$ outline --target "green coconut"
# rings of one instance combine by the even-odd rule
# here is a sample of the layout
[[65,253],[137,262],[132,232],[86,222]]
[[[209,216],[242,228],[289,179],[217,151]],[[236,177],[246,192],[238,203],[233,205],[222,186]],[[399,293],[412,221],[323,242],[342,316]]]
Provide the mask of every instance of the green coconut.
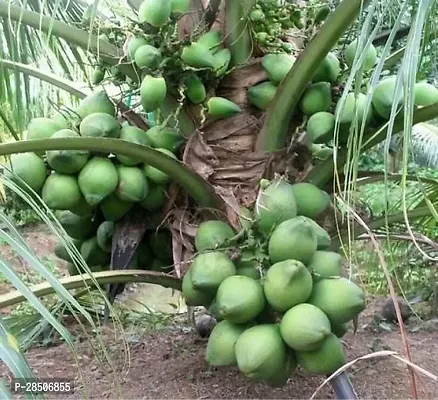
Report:
[[171,7],[172,13],[180,14],[188,12],[190,9],[190,0],[171,0]]
[[259,270],[255,267],[251,266],[244,266],[246,267],[236,268],[236,275],[246,276],[255,280],[261,279],[261,275]]
[[306,220],[302,220],[297,222],[291,219],[281,223],[277,226],[269,239],[268,248],[269,255],[271,262],[275,263],[286,260],[296,260],[301,262],[307,266],[317,249],[317,239],[310,223]]
[[206,103],[207,108],[206,113],[211,117],[220,119],[221,118],[228,118],[236,115],[242,111],[239,105],[225,98],[216,96],[214,97],[210,97]]
[[335,116],[331,113],[325,111],[321,111],[314,114],[310,117],[307,123],[306,128],[307,135],[309,140],[313,143],[326,143],[332,139],[334,134],[335,126]]
[[277,86],[268,80],[267,82],[263,82],[253,86],[248,89],[247,94],[248,102],[252,105],[262,110],[266,110],[269,106],[275,95],[277,90]]
[[292,189],[296,204],[298,216],[305,216],[312,219],[315,219],[321,215],[330,205],[330,198],[328,194],[320,189],[315,185],[305,182],[292,184]]
[[27,126],[27,135],[26,140],[41,139],[46,139],[51,137],[56,132],[62,128],[52,119],[43,117],[38,117],[30,120]]
[[[128,142],[142,145],[146,146],[150,146],[150,142],[147,136],[145,131],[136,127],[132,126],[122,126],[120,133],[120,139]],[[121,155],[116,154],[117,159],[124,165],[129,166],[134,166],[140,164],[142,160]]]
[[293,187],[287,182],[283,180],[273,180],[267,187],[260,191],[255,207],[256,224],[259,230],[265,235],[269,235],[278,224],[297,216],[297,207],[293,191]]
[[[57,243],[54,248],[54,254],[59,258],[69,263],[73,263],[72,257],[70,255],[68,251],[66,246],[61,242],[57,242]],[[72,247],[73,245],[79,252],[82,241],[74,239],[71,240]]]
[[206,96],[206,89],[204,85],[200,79],[195,74],[191,74],[184,78],[184,83],[186,88],[185,93],[188,98],[192,103],[197,104],[201,103],[205,100]]
[[307,303],[312,304],[321,309],[329,318],[333,324],[338,325],[345,323],[351,320],[365,309],[365,295],[362,289],[350,280],[342,278],[322,279],[314,283],[312,294]]
[[118,183],[118,174],[116,169],[112,162],[107,158],[106,158],[96,156],[89,160],[80,172],[78,177],[78,181],[80,189],[87,202],[91,205],[96,205],[102,201],[103,199],[116,190]]
[[[363,63],[364,71],[368,71],[373,68],[377,61],[377,52],[375,48],[371,42],[365,51],[365,57]],[[353,64],[355,56],[357,52],[358,48],[358,39],[354,39],[346,48],[345,53],[345,60],[347,65],[351,68]]]
[[234,323],[246,323],[254,319],[257,315],[261,313],[265,305],[265,297],[261,283],[249,277],[237,275],[227,277],[220,285],[216,294],[216,301],[219,315],[224,319]]
[[[51,150],[46,152],[47,161],[51,168],[59,173],[68,174],[75,174],[81,170],[88,160],[90,152],[82,150]],[[61,129],[52,135],[52,138],[81,137],[76,132],[70,129]]]
[[184,138],[181,133],[177,130],[166,126],[160,125],[156,125],[146,131],[146,136],[152,147],[156,149],[165,149],[170,152],[175,153],[181,147],[184,142]]
[[135,54],[140,47],[146,45],[148,45],[148,41],[145,38],[141,37],[135,37],[129,41],[128,46],[128,53],[131,60],[135,60]]
[[219,311],[217,305],[216,298],[213,298],[208,308],[208,312],[211,316],[215,318],[217,322],[219,322],[224,320],[219,313]]
[[119,220],[130,211],[134,204],[134,202],[129,201],[125,201],[121,199],[113,193],[109,195],[102,200],[100,204],[101,209],[105,219],[109,221],[115,221]]
[[90,215],[94,213],[95,209],[86,202],[85,198],[81,195],[81,198],[79,202],[73,207],[69,209],[72,212],[77,215],[81,216],[85,216]]
[[244,331],[239,337],[235,345],[236,359],[239,370],[245,375],[253,379],[262,379],[267,380],[273,378],[278,372],[280,366],[285,365],[287,354],[286,346],[282,339],[278,325],[274,324],[262,324],[250,328]]
[[288,73],[297,59],[293,56],[288,54],[282,53],[270,53],[263,56],[261,64],[263,68],[267,73],[268,77],[273,83],[278,85],[285,77]]
[[209,306],[214,296],[214,293],[197,289],[193,286],[191,278],[191,269],[189,269],[184,275],[182,282],[182,292],[185,302],[189,306]]
[[309,270],[316,274],[316,279],[334,277],[338,277],[341,275],[342,263],[342,256],[338,253],[327,251],[320,250],[315,252],[312,258],[307,266]]
[[312,291],[313,281],[310,273],[302,262],[291,259],[273,264],[266,273],[264,281],[264,291],[266,299],[270,306],[275,310],[280,312],[284,312],[297,304],[305,302],[309,297]]
[[75,112],[83,119],[89,115],[95,113],[105,113],[111,116],[115,117],[116,113],[116,110],[114,105],[104,90],[100,90],[92,93],[84,98]]
[[318,112],[329,111],[332,103],[332,99],[331,88],[330,83],[326,82],[318,82],[309,86],[304,93],[300,100],[300,107],[303,113],[310,116]]
[[101,249],[107,252],[111,252],[112,246],[112,242],[114,231],[114,222],[112,221],[103,221],[99,226],[96,234],[97,242]]
[[334,334],[330,334],[324,341],[320,347],[313,351],[305,352],[296,352],[298,364],[307,371],[314,374],[328,375],[331,374],[341,367],[346,363],[346,357],[340,341]]
[[7,169],[4,174],[19,186],[25,188],[19,178],[22,180],[36,192],[40,192],[46,180],[48,173],[44,162],[37,154],[28,152],[29,153],[24,153],[12,154],[10,158],[11,164],[11,169],[14,173],[10,173]]
[[197,43],[208,48],[214,53],[217,49],[217,47],[221,44],[222,40],[222,36],[220,31],[212,29],[205,33],[201,35],[197,41]]
[[334,83],[337,79],[340,74],[341,69],[339,60],[333,52],[329,52],[322,62],[319,65],[312,78],[312,82],[327,82]]
[[367,102],[367,96],[362,93],[358,93],[357,95],[353,92],[347,94],[346,98],[344,103],[338,102],[335,111],[335,115],[338,119],[341,125],[341,129],[349,128],[351,124],[356,120],[359,128],[360,128],[364,120],[366,127],[371,122],[372,118],[372,108],[371,103],[366,110]]
[[228,322],[230,321],[223,320],[216,325],[210,334],[206,350],[206,361],[211,365],[218,366],[237,365],[235,346],[236,343],[241,334],[245,331],[246,327],[245,325],[239,325]]
[[56,111],[53,116],[52,119],[59,127],[59,129],[71,129],[71,127],[75,125],[79,119],[77,115],[73,113],[68,110],[63,110],[61,111]]
[[180,57],[183,62],[189,66],[196,68],[207,68],[214,69],[216,65],[214,57],[208,46],[198,43],[192,43],[189,45],[184,47]]
[[105,266],[109,264],[111,260],[111,254],[103,249],[99,246],[96,235],[84,241],[81,246],[81,254],[88,266]]
[[195,257],[191,266],[191,272],[192,284],[196,289],[203,290],[215,291],[224,280],[230,276],[234,275],[236,271],[233,263],[226,253],[218,251],[210,252],[199,254]]
[[56,212],[56,217],[66,232],[71,238],[81,240],[88,238],[94,234],[96,227],[96,225],[91,215],[79,216],[68,210]]
[[345,324],[336,325],[332,324],[331,329],[333,334],[334,334],[339,338],[343,337],[348,331],[348,323],[343,323]]
[[401,89],[397,98],[395,97],[396,82],[397,76],[388,76],[380,81],[376,86],[372,98],[372,104],[376,112],[382,117],[386,119],[389,119],[392,107],[394,100],[397,104],[398,108],[402,105],[403,99],[403,89]]
[[79,129],[81,136],[88,137],[98,137],[119,138],[120,134],[121,127],[118,121],[112,116],[108,114],[104,113],[95,113],[87,115],[80,123]]
[[225,244],[227,240],[231,239],[235,234],[234,230],[226,223],[222,221],[218,220],[208,220],[210,221],[205,221],[200,224],[196,232],[195,239],[195,244],[196,250],[200,252],[206,250],[212,250],[221,246]]
[[140,205],[144,208],[149,211],[154,211],[160,209],[166,200],[167,198],[166,189],[163,185],[149,184],[149,190],[147,195],[145,199],[140,202]]
[[167,85],[165,79],[161,77],[155,77],[150,75],[146,75],[143,80],[140,87],[140,93],[141,101],[143,108],[144,112],[153,112],[162,105],[166,96],[167,92]]
[[81,198],[81,192],[76,177],[70,175],[66,175],[54,172],[46,179],[42,189],[42,198],[48,207],[55,210],[68,210],[78,204]]
[[434,86],[429,83],[425,82],[417,82],[414,86],[414,104],[417,106],[427,106],[438,103],[438,89]]
[[214,70],[216,78],[222,77],[227,72],[231,59],[231,53],[229,49],[228,48],[224,48],[219,50],[213,54],[215,67],[214,66]]
[[171,0],[143,0],[139,8],[138,13],[138,20],[141,25],[146,23],[154,27],[158,28],[164,26],[169,20],[172,11],[171,4]]
[[130,167],[122,165],[118,165],[116,169],[118,174],[118,184],[115,194],[121,199],[127,201],[139,202],[145,199],[148,193],[149,185],[148,187],[148,182],[144,175],[142,170],[137,167]]
[[326,231],[317,223],[313,220],[307,217],[303,216],[298,216],[289,221],[290,230],[295,224],[299,225],[304,222],[308,224],[311,228],[315,235],[317,240],[317,250],[322,250],[326,249],[330,246],[331,240],[330,236],[327,231]]
[[264,380],[270,387],[281,387],[286,385],[289,379],[293,374],[297,367],[297,363],[293,351],[287,349],[286,354],[286,358],[285,363],[278,366],[276,372],[273,376],[269,378]]
[[287,311],[283,316],[280,326],[280,331],[283,339],[289,347],[297,351],[311,351],[315,350],[321,346],[325,340],[331,333],[331,324],[329,319],[319,308],[307,303],[303,303],[295,306]]
[[160,50],[155,47],[147,44],[141,46],[136,50],[134,59],[137,66],[141,69],[148,68],[146,69],[152,70],[156,69],[160,64],[162,58]]

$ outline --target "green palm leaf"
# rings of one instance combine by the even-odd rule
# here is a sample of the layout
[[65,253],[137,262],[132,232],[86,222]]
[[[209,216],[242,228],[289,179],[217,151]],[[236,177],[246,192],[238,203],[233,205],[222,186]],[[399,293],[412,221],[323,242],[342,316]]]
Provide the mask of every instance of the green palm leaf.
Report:
[[[26,360],[15,337],[9,332],[5,325],[2,317],[0,317],[0,360],[2,360],[11,371],[15,378],[25,379],[31,379],[35,377]],[[10,394],[5,385],[3,379],[0,381],[0,394],[1,394],[4,399],[11,398]],[[31,398],[37,398],[34,394]],[[2,395],[6,393],[6,398]]]
[[1,378],[0,381],[0,395],[2,399],[8,400],[12,399],[12,395],[7,387],[5,379]]

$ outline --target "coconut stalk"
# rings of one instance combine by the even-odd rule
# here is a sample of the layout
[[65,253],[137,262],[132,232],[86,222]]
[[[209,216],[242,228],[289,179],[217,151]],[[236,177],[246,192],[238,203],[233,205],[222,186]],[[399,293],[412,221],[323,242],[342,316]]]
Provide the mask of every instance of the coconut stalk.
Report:
[[252,45],[251,36],[248,23],[248,11],[252,8],[255,3],[255,0],[243,0],[239,1],[231,0],[226,0],[225,5],[226,30],[227,46],[231,53],[231,64],[236,66],[244,64],[249,61],[252,54]]
[[154,167],[167,174],[187,192],[202,207],[217,209],[224,208],[223,202],[210,185],[198,175],[177,161],[149,147],[132,143],[117,139],[101,138],[92,138],[81,137],[77,138],[58,138],[31,140],[10,143],[0,144],[0,156],[18,153],[43,151],[52,150],[85,150],[106,153],[112,153],[134,158],[138,159],[145,163]]
[[269,106],[266,113],[265,121],[256,141],[256,150],[272,152],[285,147],[289,127],[299,101],[307,86],[320,64],[348,28],[356,19],[361,9],[370,0],[343,0],[338,6],[334,12],[329,15],[319,31],[300,54],[290,71],[278,87],[276,94]]
[[39,79],[68,92],[68,93],[81,99],[85,97],[89,91],[88,89],[82,89],[78,87],[75,83],[67,79],[62,78],[57,75],[47,72],[29,65],[24,64],[8,60],[0,59],[0,66],[9,69],[20,72],[26,75],[32,76]]
[[[181,280],[166,274],[154,271],[138,270],[131,270],[127,271],[105,271],[93,273],[92,276],[86,273],[79,275],[59,279],[60,284],[64,286],[65,289],[70,290],[86,287],[90,287],[90,289],[97,289],[94,283],[95,281],[102,286],[111,283],[127,283],[131,282],[156,284],[168,288],[181,291]],[[27,300],[19,290],[15,290],[0,296],[0,308],[11,306]],[[49,282],[46,282],[29,287],[30,291],[37,297],[43,297],[55,293],[54,289]]]

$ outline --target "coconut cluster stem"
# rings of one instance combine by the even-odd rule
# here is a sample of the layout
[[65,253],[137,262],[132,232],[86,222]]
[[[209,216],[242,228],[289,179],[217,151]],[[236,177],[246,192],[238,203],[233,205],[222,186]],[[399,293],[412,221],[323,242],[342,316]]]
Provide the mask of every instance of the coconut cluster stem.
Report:
[[[122,271],[118,270],[114,271],[105,271],[93,273],[93,277],[100,285],[104,285],[112,283],[120,283],[139,282],[155,284],[165,287],[181,291],[181,280],[177,278],[161,273],[153,271],[137,270]],[[68,290],[90,286],[91,288],[95,287],[92,277],[88,273],[71,277],[62,278],[58,281]],[[16,290],[0,296],[0,309],[19,303],[27,299],[20,291]],[[56,292],[49,282],[35,285],[28,288],[38,297],[43,297]]]
[[77,138],[57,138],[30,140],[11,143],[0,144],[0,155],[8,155],[17,153],[47,151],[48,150],[83,150],[117,154],[138,159],[145,163],[158,169],[168,175],[177,183],[202,207],[217,209],[224,209],[224,204],[220,197],[216,194],[213,187],[197,174],[192,171],[179,162],[149,147],[128,142],[119,139],[99,138],[79,137]]
[[309,82],[320,64],[335,45],[341,36],[356,19],[361,9],[370,0],[343,0],[338,6],[334,12],[330,14],[321,28],[299,56],[291,69],[278,88],[276,94],[267,111],[265,121],[256,141],[256,150],[272,152],[285,147],[290,122],[294,114],[299,101]]
[[254,4],[256,0],[226,0],[225,3],[226,28],[227,46],[231,53],[231,65],[241,65],[248,61],[252,54],[252,45],[251,36],[248,23],[248,10],[250,10]]

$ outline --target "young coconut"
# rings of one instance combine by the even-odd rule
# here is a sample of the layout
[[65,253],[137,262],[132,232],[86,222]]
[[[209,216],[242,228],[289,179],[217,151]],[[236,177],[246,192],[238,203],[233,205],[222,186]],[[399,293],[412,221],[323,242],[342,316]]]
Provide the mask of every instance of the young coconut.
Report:
[[237,363],[235,348],[235,344],[242,333],[246,330],[247,326],[245,325],[239,325],[228,322],[230,321],[223,320],[216,325],[210,335],[206,350],[206,361],[211,365],[217,366],[236,365]]
[[248,277],[239,275],[235,275],[227,278],[220,284],[216,294],[216,302],[219,315],[224,319],[234,323],[241,324],[249,322],[263,311],[265,304],[265,298],[262,286],[260,282]]
[[221,283],[227,278],[235,274],[236,270],[234,265],[226,253],[219,251],[213,251],[199,254],[195,257],[191,266],[191,281],[194,287],[199,290],[212,291],[216,291]]
[[284,180],[274,180],[261,190],[256,202],[255,209],[256,225],[261,232],[267,236],[274,230],[274,228],[283,222],[297,216],[297,207],[292,186]]
[[295,306],[288,310],[283,317],[280,326],[280,331],[283,339],[289,347],[297,351],[311,351],[315,350],[321,346],[325,340],[331,333],[331,324],[327,316],[318,308],[310,304],[303,303]]
[[312,291],[313,282],[311,274],[305,266],[299,261],[289,259],[284,261],[276,263],[269,268],[265,276],[264,285],[264,290],[265,296],[268,302],[273,309],[280,312],[285,312],[297,304],[305,302],[309,297]]
[[271,262],[275,263],[287,260],[296,260],[301,262],[307,266],[317,249],[317,238],[310,224],[305,220],[301,220],[297,223],[293,218],[283,222],[277,226],[269,239],[268,248],[269,255]]
[[336,335],[330,334],[324,341],[320,347],[313,351],[305,352],[296,352],[297,360],[299,364],[307,371],[315,374],[328,375],[334,372],[345,364],[346,360],[345,354],[342,347],[342,344]]
[[219,220],[208,220],[210,221],[205,221],[200,224],[196,232],[195,239],[195,244],[196,250],[200,252],[206,250],[212,250],[219,247],[225,243],[228,239],[232,238],[235,234],[234,230],[230,226],[224,222]]
[[243,332],[238,339],[235,345],[236,358],[239,370],[245,375],[253,379],[261,379],[266,380],[273,379],[278,373],[279,367],[286,364],[287,351],[285,343],[282,339],[278,325],[274,324],[262,324],[250,328]]
[[339,325],[345,323],[351,320],[365,309],[365,295],[362,289],[358,287],[355,283],[345,278],[333,278],[329,279],[322,279],[314,283],[312,294],[307,303],[312,304],[321,309],[329,318],[332,324]]

